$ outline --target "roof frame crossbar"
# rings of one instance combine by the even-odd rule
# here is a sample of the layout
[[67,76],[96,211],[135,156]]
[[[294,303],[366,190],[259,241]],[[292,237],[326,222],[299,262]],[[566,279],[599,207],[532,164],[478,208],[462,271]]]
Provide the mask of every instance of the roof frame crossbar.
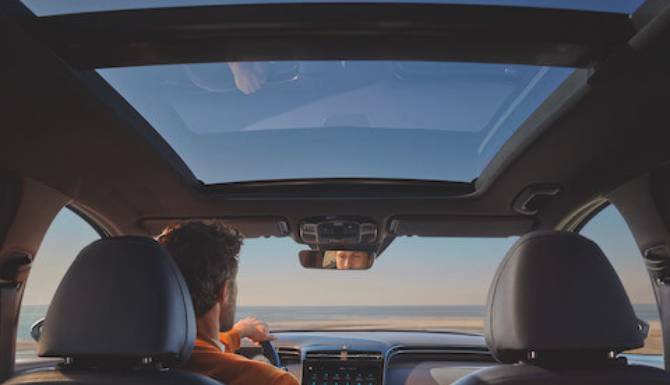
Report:
[[74,68],[85,69],[108,67],[219,61],[360,59],[365,60],[437,60],[508,63],[579,67],[591,67],[625,44],[635,33],[630,17],[621,14],[521,7],[439,4],[346,3],[313,3],[211,6],[119,11],[39,17],[27,13],[18,0],[10,0],[4,11],[20,16],[22,26]]

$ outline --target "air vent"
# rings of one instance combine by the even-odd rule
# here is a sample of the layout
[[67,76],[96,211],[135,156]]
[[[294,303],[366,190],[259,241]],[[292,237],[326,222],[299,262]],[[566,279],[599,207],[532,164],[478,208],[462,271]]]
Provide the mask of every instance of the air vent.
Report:
[[453,354],[476,354],[491,355],[490,351],[487,347],[471,346],[437,347],[409,347],[403,346],[394,350],[391,354],[432,354],[436,353]]
[[487,347],[402,347],[391,351],[389,354],[389,359],[394,361],[397,360],[450,360],[448,361],[460,360],[490,362],[495,361]]
[[306,353],[306,360],[333,361],[380,361],[384,358],[382,352],[358,351],[338,350],[340,351],[327,350],[329,351],[312,351]]
[[283,364],[300,363],[301,359],[301,353],[299,349],[295,348],[279,347],[277,350]]

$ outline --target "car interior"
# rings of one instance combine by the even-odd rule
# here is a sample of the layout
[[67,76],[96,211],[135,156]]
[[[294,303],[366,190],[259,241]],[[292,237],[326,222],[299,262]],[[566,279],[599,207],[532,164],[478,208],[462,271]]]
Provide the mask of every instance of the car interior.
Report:
[[[257,346],[246,341],[236,354],[267,362],[294,375],[304,385],[670,384],[670,260],[670,167],[668,103],[670,91],[670,5],[666,0],[579,1],[542,0],[390,2],[166,0],[136,1],[3,0],[0,5],[2,139],[0,143],[0,384],[221,384],[213,378],[179,369],[190,357],[196,335],[195,314],[187,286],[171,256],[154,239],[166,225],[194,221],[220,222],[239,230],[255,257],[241,256],[241,294],[266,295],[272,305],[302,305],[307,295],[322,296],[308,304],[361,305],[357,308],[332,307],[323,320],[339,326],[317,327],[305,322],[272,329],[277,339]],[[386,298],[412,291],[422,281],[431,288],[404,309],[404,327],[365,327],[355,311],[388,311],[373,304],[341,299],[326,285],[360,287],[359,298]],[[599,238],[585,230],[604,213],[618,213],[632,240],[631,266],[642,272],[651,318],[642,316],[626,275],[614,263],[620,253],[607,246],[623,239],[610,231]],[[468,304],[466,281],[481,285],[481,325],[474,328],[425,326],[439,304]],[[64,212],[89,227],[90,239],[75,243],[70,233],[48,238]],[[436,247],[455,238],[501,258],[484,259]],[[60,267],[35,257],[55,238],[61,238],[58,253],[70,259]],[[32,297],[27,291],[42,284],[54,286],[48,299]],[[470,260],[485,265],[491,276],[458,269]],[[290,258],[275,257],[273,247],[253,242],[277,242]],[[424,254],[432,251],[445,269],[432,267]],[[399,271],[398,255],[417,269]],[[254,277],[253,264],[267,264],[268,271]],[[44,307],[27,321],[33,303]],[[269,307],[270,327],[279,308]],[[29,339],[35,354],[22,352]]]

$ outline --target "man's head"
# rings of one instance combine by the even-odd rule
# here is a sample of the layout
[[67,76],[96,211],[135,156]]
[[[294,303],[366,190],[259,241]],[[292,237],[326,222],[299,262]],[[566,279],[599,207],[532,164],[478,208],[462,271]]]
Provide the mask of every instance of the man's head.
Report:
[[336,268],[339,270],[353,270],[368,269],[371,265],[370,260],[371,260],[370,256],[367,252],[359,251],[338,250],[335,257],[336,263]]
[[241,234],[236,230],[219,223],[188,222],[188,223],[170,225],[157,237],[157,241],[165,247],[175,260],[183,276],[189,289],[197,317],[203,316],[216,307],[220,310],[219,318],[221,330],[226,330],[232,328],[234,321],[237,290],[235,279],[238,269],[238,256],[243,242]]

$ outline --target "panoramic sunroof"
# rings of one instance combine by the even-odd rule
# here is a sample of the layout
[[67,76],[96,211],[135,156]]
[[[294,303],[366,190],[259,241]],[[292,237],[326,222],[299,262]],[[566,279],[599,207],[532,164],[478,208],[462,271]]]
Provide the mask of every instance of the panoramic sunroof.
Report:
[[283,61],[271,62],[188,64],[99,69],[98,73],[125,98],[172,147],[199,179],[208,184],[265,180],[327,178],[390,178],[458,181],[470,181],[477,177],[500,148],[539,105],[572,73],[574,69],[520,65],[402,61]]
[[21,0],[36,16],[46,16],[79,13],[139,9],[147,9],[213,5],[287,3],[311,3],[318,2],[323,3],[352,2],[378,2],[458,4],[519,6],[606,12],[624,13],[629,14],[634,12],[645,0],[419,0],[284,0],[116,0],[112,1],[108,0]]

